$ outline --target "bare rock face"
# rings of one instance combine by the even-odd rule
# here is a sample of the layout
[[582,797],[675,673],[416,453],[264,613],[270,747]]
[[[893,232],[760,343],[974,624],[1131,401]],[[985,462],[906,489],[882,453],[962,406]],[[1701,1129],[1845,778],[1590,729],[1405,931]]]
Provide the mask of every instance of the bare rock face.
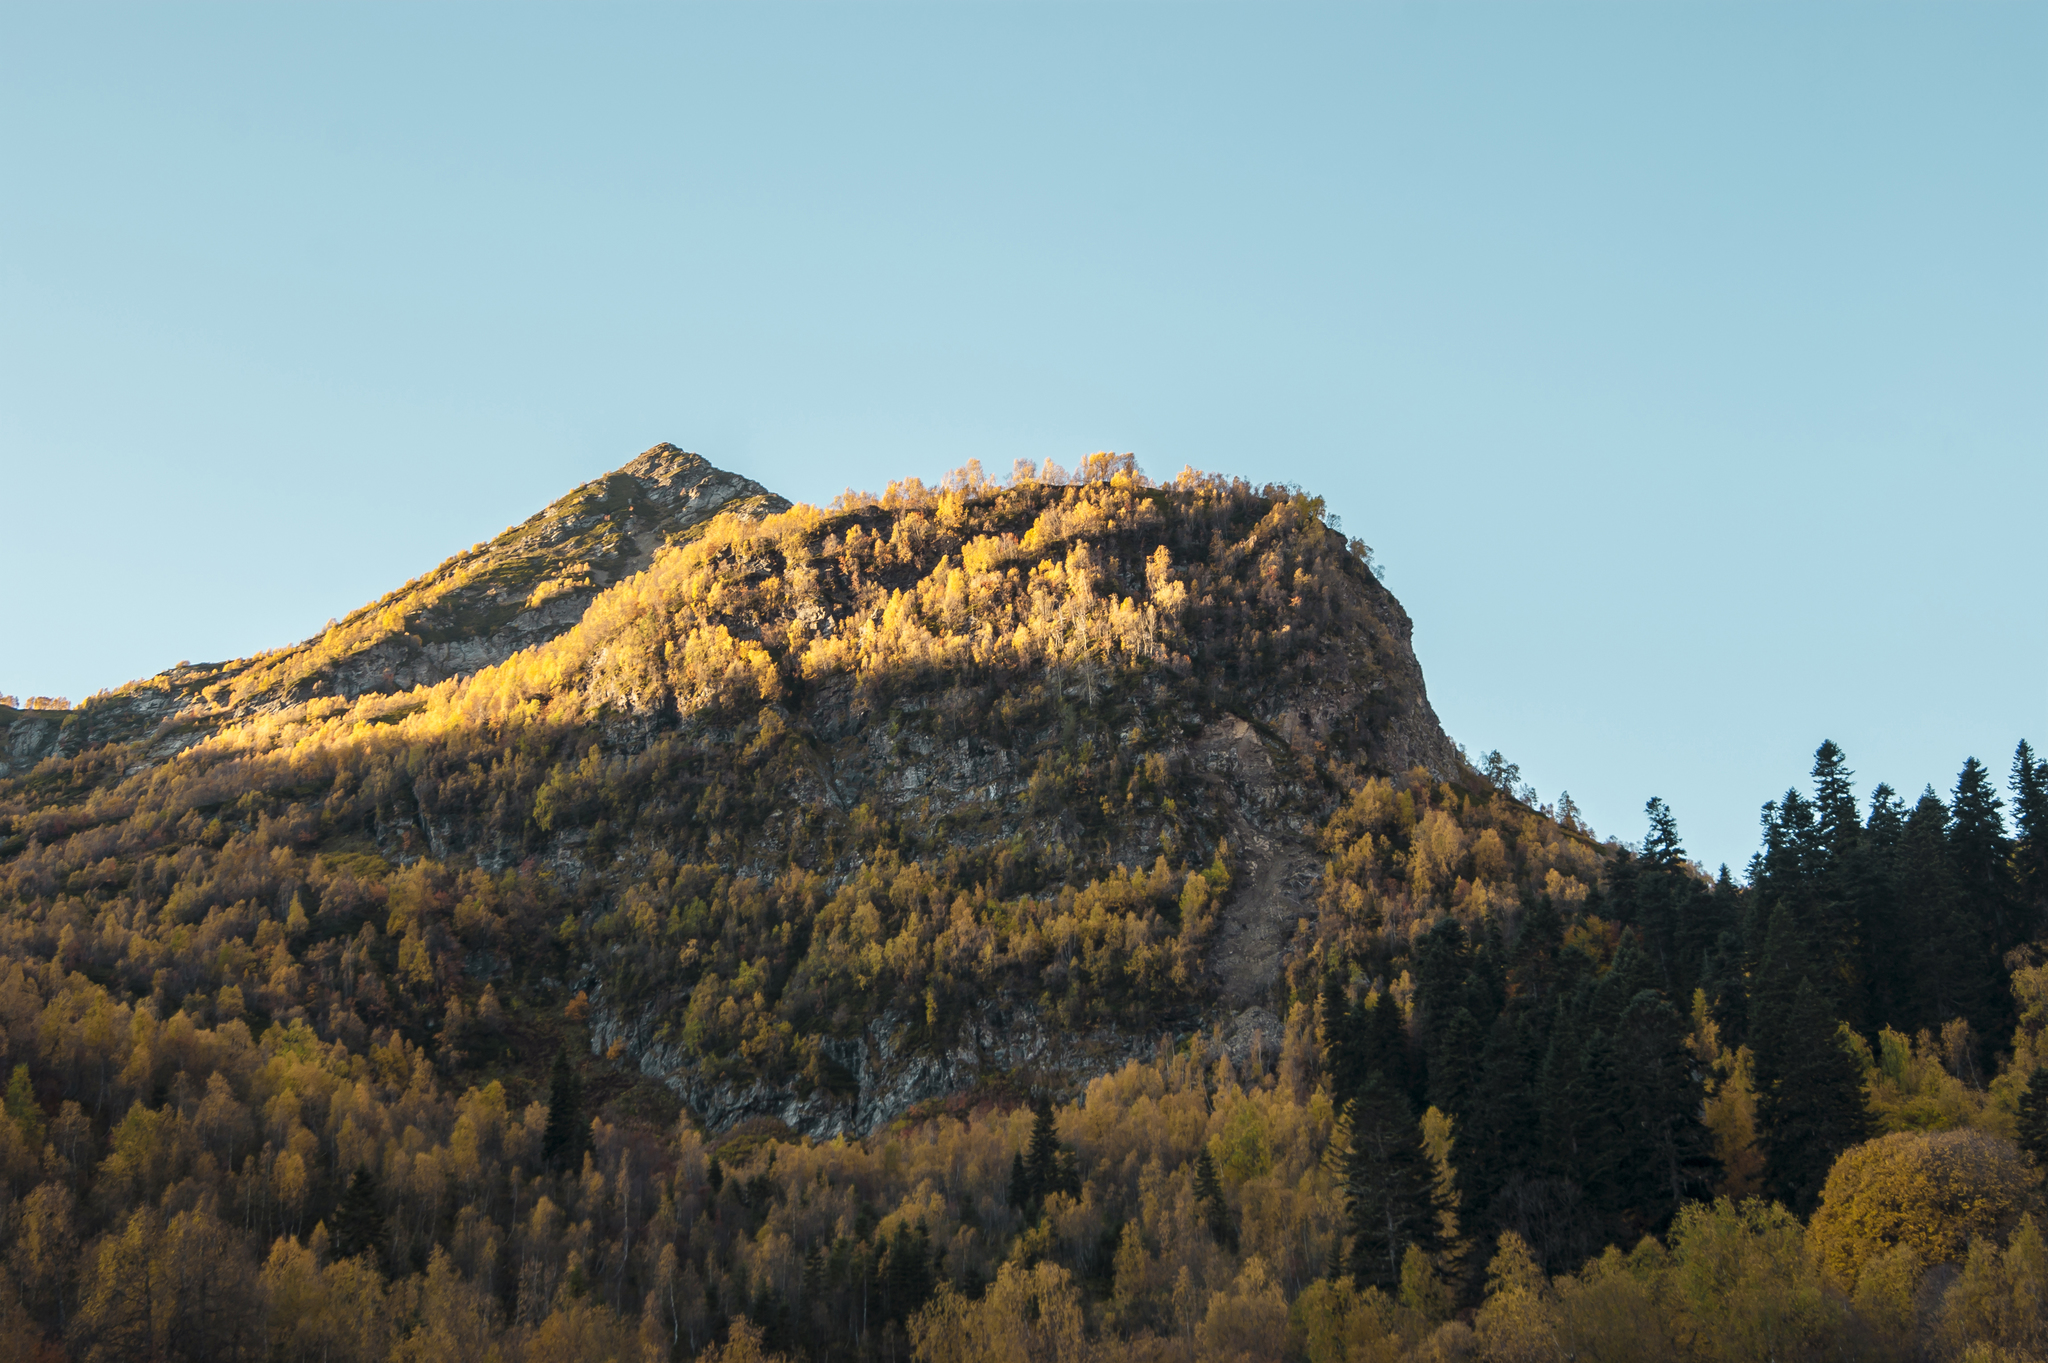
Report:
[[24,773],[44,758],[108,742],[145,742],[144,762],[161,760],[227,723],[325,698],[400,692],[478,671],[572,629],[598,591],[647,567],[663,545],[686,538],[723,510],[765,515],[788,509],[789,503],[752,480],[718,469],[700,456],[663,442],[614,472],[578,487],[526,521],[445,563],[300,644],[251,659],[177,667],[94,698],[76,710],[44,720],[24,711],[0,743],[0,776]]

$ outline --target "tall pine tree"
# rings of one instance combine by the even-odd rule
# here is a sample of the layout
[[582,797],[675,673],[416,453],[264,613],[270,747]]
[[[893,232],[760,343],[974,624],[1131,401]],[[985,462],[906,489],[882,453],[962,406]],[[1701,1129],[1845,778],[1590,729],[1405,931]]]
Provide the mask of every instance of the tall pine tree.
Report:
[[1950,810],[1948,857],[1958,936],[1974,944],[1975,958],[1967,961],[1968,995],[1959,1002],[1958,1012],[1969,1021],[1979,1041],[1978,1065],[1986,1064],[1994,1039],[2009,1036],[2017,1022],[2016,1003],[2007,985],[2003,966],[2007,954],[2024,941],[2030,916],[2022,910],[2013,880],[2010,843],[1990,774],[1974,757],[1967,759],[1957,781]]
[[2015,895],[2020,908],[2022,933],[2030,937],[2040,932],[2048,919],[2048,760],[2035,759],[2030,744],[2023,740],[2017,745],[2011,778],[2012,802],[2016,837],[2012,860]]
[[381,1268],[384,1245],[384,1219],[379,1200],[375,1178],[367,1168],[358,1168],[351,1177],[335,1211],[332,1253],[337,1261],[367,1255]]
[[1420,1131],[1405,1097],[1375,1074],[1348,1107],[1349,1146],[1343,1161],[1344,1195],[1350,1243],[1348,1266],[1357,1282],[1393,1293],[1400,1287],[1402,1260],[1411,1244],[1432,1255],[1440,1249],[1433,1169],[1422,1144]]
[[1620,1208],[1634,1230],[1660,1234],[1686,1201],[1705,1197],[1721,1171],[1712,1151],[1712,1138],[1701,1120],[1706,1094],[1698,1066],[1688,1046],[1688,1029],[1667,999],[1652,991],[1639,991],[1616,1023],[1612,1073],[1618,1089],[1623,1155],[1617,1171]]
[[1861,1067],[1840,1043],[1840,1027],[1820,992],[1803,976],[1789,994],[1772,1000],[1770,1011],[1752,1021],[1758,1095],[1757,1125],[1766,1151],[1765,1183],[1769,1193],[1803,1217],[1813,1211],[1830,1167],[1838,1154],[1868,1137],[1870,1124],[1863,1096]]
[[573,1171],[579,1164],[589,1138],[588,1125],[583,1118],[581,1081],[568,1061],[566,1052],[558,1051],[551,1071],[548,1115],[542,1138],[542,1160],[550,1169]]

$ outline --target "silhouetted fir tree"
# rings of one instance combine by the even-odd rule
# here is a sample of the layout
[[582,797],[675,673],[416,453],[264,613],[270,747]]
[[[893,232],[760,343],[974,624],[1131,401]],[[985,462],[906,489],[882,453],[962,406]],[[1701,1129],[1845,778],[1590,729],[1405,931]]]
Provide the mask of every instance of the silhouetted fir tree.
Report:
[[351,1177],[335,1211],[331,1251],[337,1262],[368,1254],[381,1269],[384,1250],[384,1217],[380,1205],[375,1177],[368,1169],[359,1167]]
[[1830,740],[1819,745],[1812,768],[1814,821],[1804,868],[1807,881],[1806,911],[1819,960],[1824,962],[1825,990],[1837,1014],[1857,1027],[1865,1026],[1870,988],[1865,967],[1868,955],[1862,920],[1859,869],[1862,826],[1843,750]]
[[1854,878],[1858,910],[1864,929],[1867,1000],[1865,1015],[1872,1026],[1903,1027],[1914,1008],[1915,984],[1909,943],[1905,937],[1899,902],[1898,858],[1906,820],[1905,807],[1891,787],[1881,783],[1871,791],[1869,812],[1859,844]]
[[[1810,871],[1815,860],[1816,825],[1811,804],[1794,788],[1778,800],[1763,806],[1763,845],[1750,864],[1751,891],[1745,928],[1747,964],[1754,977],[1767,973],[1774,942],[1780,962],[1796,959],[1809,975],[1816,960],[1827,962],[1829,957],[1812,938],[1811,908],[1815,887]],[[1833,979],[1824,971],[1819,983],[1832,1002]],[[1780,986],[1789,990],[1790,980]]]
[[1974,916],[1982,922],[1995,952],[2000,955],[2021,941],[2012,912],[2009,856],[2010,848],[2001,811],[2005,803],[1996,796],[1989,772],[1974,757],[1967,759],[1957,779],[1950,807],[1949,841],[1951,869],[1958,894],[1964,898]]
[[1391,1292],[1399,1289],[1401,1260],[1411,1244],[1433,1255],[1440,1248],[1434,1191],[1434,1170],[1421,1144],[1420,1131],[1404,1096],[1375,1075],[1348,1107],[1349,1147],[1344,1159],[1344,1197],[1350,1244],[1349,1269],[1358,1283]]
[[550,1169],[575,1170],[588,1143],[589,1130],[583,1118],[581,1081],[569,1063],[565,1052],[558,1052],[551,1071],[548,1115],[542,1138],[542,1160]]
[[1819,991],[1803,976],[1781,1007],[1755,1020],[1753,1037],[1758,1095],[1757,1126],[1766,1154],[1765,1185],[1770,1194],[1802,1216],[1812,1213],[1833,1160],[1844,1150],[1868,1137],[1870,1123],[1864,1100],[1860,1067],[1840,1042],[1840,1027]]
[[[1673,814],[1661,799],[1652,798],[1645,807],[1650,826],[1631,888],[1637,905],[1633,917],[1666,992],[1673,998],[1689,997],[1699,981],[1709,954],[1715,949],[1727,925],[1721,913],[1724,906],[1688,863]],[[1615,864],[1629,860],[1624,852]]]
[[1516,1001],[1501,1011],[1489,1031],[1480,1058],[1470,1108],[1459,1124],[1456,1166],[1468,1227],[1491,1224],[1489,1212],[1501,1189],[1515,1177],[1529,1175],[1541,1160],[1540,1144],[1529,1138],[1539,1119],[1532,1091],[1539,1051],[1528,1013],[1533,1006]]
[[1772,908],[1751,980],[1747,1003],[1748,1023],[1747,1042],[1755,1050],[1772,1044],[1782,1031],[1800,982],[1808,978],[1805,967],[1812,954],[1793,905],[1781,901]]
[[762,1332],[762,1346],[764,1351],[778,1353],[788,1351],[796,1342],[794,1326],[787,1302],[772,1281],[764,1280],[745,1313]]
[[915,1314],[929,1298],[934,1286],[927,1227],[921,1222],[914,1229],[900,1225],[888,1243],[883,1274],[884,1312],[886,1319],[901,1321]]
[[1974,757],[1967,759],[1956,785],[1950,809],[1949,864],[1956,911],[1966,922],[1984,957],[1972,973],[1975,995],[1961,1010],[1984,1041],[2009,1035],[2016,1021],[2011,994],[2001,981],[2004,955],[2026,939],[2011,877],[2010,849],[2001,812],[2004,803],[1996,796],[1989,772]]
[[805,1255],[800,1282],[803,1300],[807,1306],[821,1299],[826,1285],[826,1263],[822,1244],[814,1241]]
[[1562,1116],[1556,1127],[1563,1137],[1557,1170],[1582,1190],[1591,1208],[1610,1226],[1620,1221],[1624,1213],[1630,1176],[1628,1164],[1633,1152],[1625,1126],[1628,1097],[1617,1069],[1614,1038],[1606,1030],[1593,1025],[1577,1049],[1575,1070],[1567,1087],[1568,1101],[1553,1109]]
[[725,1173],[720,1158],[714,1150],[707,1158],[707,1183],[714,1196],[721,1190],[725,1180]]
[[1058,1142],[1053,1108],[1049,1099],[1042,1095],[1035,1101],[1033,1129],[1024,1156],[1024,1168],[1027,1214],[1035,1217],[1048,1196],[1055,1192],[1075,1192],[1073,1171]]
[[1007,1191],[1007,1201],[1009,1206],[1021,1212],[1029,1209],[1032,1200],[1030,1179],[1022,1151],[1014,1152]]
[[1632,928],[1625,934],[1613,964],[1605,975],[1586,978],[1557,1006],[1537,1090],[1544,1113],[1540,1129],[1547,1157],[1543,1171],[1574,1186],[1583,1194],[1589,1209],[1617,1234],[1642,1225],[1647,1216],[1630,1213],[1644,1153],[1641,1136],[1631,1127],[1637,1121],[1635,1081],[1623,1068],[1621,1030],[1628,1007],[1639,995],[1657,999],[1654,971]]
[[1814,782],[1815,847],[1828,861],[1837,861],[1845,856],[1860,838],[1862,826],[1851,782],[1854,772],[1847,768],[1845,753],[1831,740],[1826,740],[1817,748],[1811,774]]
[[1334,1102],[1339,1107],[1357,1092],[1373,1068],[1371,1052],[1374,1044],[1367,1035],[1366,1015],[1349,1000],[1340,967],[1326,979],[1322,997],[1325,1051],[1324,1066]]
[[1705,1098],[1704,1084],[1688,1044],[1688,1028],[1667,999],[1647,989],[1634,997],[1616,1025],[1612,1067],[1618,1090],[1624,1152],[1617,1171],[1621,1209],[1637,1232],[1660,1233],[1685,1201],[1705,1197],[1721,1171],[1712,1151],[1712,1138],[1701,1119]]
[[[1416,946],[1415,1038],[1425,1060],[1425,1085],[1420,1089],[1411,1082],[1402,1086],[1412,1102],[1435,1101],[1436,1081],[1432,1072],[1442,1057],[1441,1045],[1446,1026],[1462,1003],[1468,981],[1472,976],[1473,954],[1468,937],[1455,918],[1447,915],[1439,920]],[[1383,1077],[1395,1083],[1399,1079],[1392,1071],[1383,1071]]]
[[2038,1165],[2048,1169],[2048,1066],[2035,1069],[2019,1100],[2016,1128],[2016,1141],[2021,1148],[2033,1157]]
[[1584,1168],[1586,1124],[1590,1121],[1586,1051],[1596,1029],[1591,1021],[1596,980],[1582,980],[1570,995],[1559,999],[1550,1018],[1534,1092],[1541,1117],[1535,1135],[1541,1140],[1542,1172],[1575,1175]]
[[1976,1021],[1988,1012],[1986,995],[1999,987],[1997,961],[1980,922],[1957,892],[1952,871],[1948,810],[1930,788],[1924,792],[1907,818],[1898,847],[1895,899],[1899,942],[1909,962],[1910,984],[1902,1031],[1939,1030],[1946,1021],[1959,1016]]
[[1214,1242],[1235,1254],[1237,1247],[1237,1231],[1210,1153],[1205,1147],[1198,1155],[1195,1171],[1195,1186],[1197,1205],[1202,1209],[1207,1226]]
[[2015,843],[2012,860],[2015,896],[2021,911],[2021,930],[2027,937],[2041,932],[2048,921],[2048,760],[2035,759],[2030,744],[2023,740],[2017,745],[2011,779],[2012,805],[2015,827]]
[[1436,1030],[1428,1071],[1426,1102],[1443,1112],[1461,1116],[1469,1111],[1485,1035],[1470,1009],[1461,1005],[1452,1009]]
[[1325,991],[1325,1016],[1339,1019],[1334,1027],[1326,1027],[1325,1070],[1330,1082],[1333,1103],[1340,1108],[1361,1090],[1367,1077],[1376,1073],[1406,1093],[1410,1090],[1413,1070],[1408,1036],[1397,1004],[1382,991],[1355,1003],[1345,1003],[1342,991]]

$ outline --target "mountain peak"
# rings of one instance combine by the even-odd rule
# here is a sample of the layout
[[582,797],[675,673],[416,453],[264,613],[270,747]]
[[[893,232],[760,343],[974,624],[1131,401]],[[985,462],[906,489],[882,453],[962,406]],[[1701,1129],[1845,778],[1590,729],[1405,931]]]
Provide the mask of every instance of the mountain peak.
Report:
[[0,754],[0,776],[27,769],[48,754],[97,743],[151,739],[152,756],[166,755],[233,721],[323,699],[405,691],[475,672],[568,631],[604,587],[644,570],[664,545],[689,539],[721,511],[765,516],[788,509],[790,502],[744,477],[718,468],[703,457],[663,441],[610,473],[581,485],[498,536],[463,551],[302,642],[244,659],[174,668],[118,688],[73,712],[70,726],[41,725],[37,737]]

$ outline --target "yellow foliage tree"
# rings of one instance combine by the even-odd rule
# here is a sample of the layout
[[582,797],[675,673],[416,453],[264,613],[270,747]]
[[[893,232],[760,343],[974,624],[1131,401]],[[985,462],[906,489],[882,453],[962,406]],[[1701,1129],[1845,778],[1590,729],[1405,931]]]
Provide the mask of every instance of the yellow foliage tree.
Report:
[[1854,1290],[1867,1261],[1899,1246],[1913,1250],[1923,1266],[1962,1260],[1974,1236],[2004,1237],[2026,1213],[2038,1208],[2040,1175],[2010,1142],[1970,1129],[1932,1133],[1897,1132],[1844,1151],[1831,1170],[1810,1230],[1814,1251],[1831,1278],[1846,1290]]

